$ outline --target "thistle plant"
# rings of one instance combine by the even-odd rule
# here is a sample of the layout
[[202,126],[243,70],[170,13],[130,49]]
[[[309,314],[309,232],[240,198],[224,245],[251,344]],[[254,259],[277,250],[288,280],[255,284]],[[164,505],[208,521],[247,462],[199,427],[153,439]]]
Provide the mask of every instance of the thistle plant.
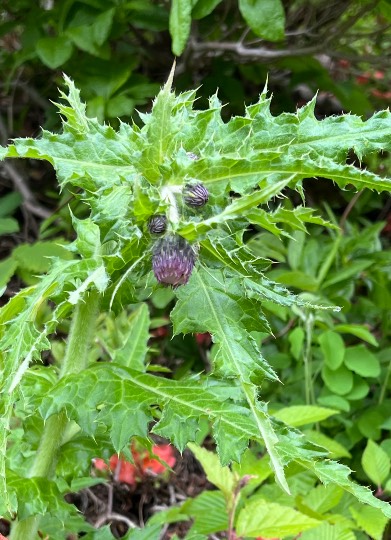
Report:
[[[324,176],[343,188],[390,190],[391,180],[345,162],[350,149],[361,159],[365,154],[391,149],[391,114],[384,110],[366,121],[351,115],[315,120],[313,100],[293,114],[272,115],[266,88],[256,104],[247,107],[244,115],[224,122],[221,117],[221,105],[216,95],[210,98],[208,110],[194,110],[195,91],[174,95],[171,75],[148,114],[140,114],[142,126],[120,123],[118,131],[86,116],[85,107],[72,81],[65,77],[67,93],[60,92],[63,129],[58,135],[44,131],[39,139],[16,139],[9,147],[0,149],[0,158],[31,158],[48,160],[55,169],[60,189],[68,186],[89,208],[88,216],[72,216],[76,239],[69,247],[73,259],[53,259],[51,269],[37,284],[20,291],[1,309],[1,362],[0,499],[1,514],[12,521],[11,540],[35,540],[38,534],[64,540],[70,532],[92,532],[63,495],[93,482],[89,474],[89,462],[108,448],[109,454],[126,452],[133,437],[144,447],[152,449],[151,433],[165,437],[182,452],[190,441],[197,441],[201,425],[208,424],[222,465],[239,461],[252,440],[260,444],[269,455],[277,484],[289,495],[291,489],[284,470],[291,463],[313,472],[323,484],[334,483],[391,518],[390,506],[350,479],[350,468],[327,459],[327,451],[309,442],[302,433],[270,415],[261,395],[264,380],[279,381],[274,368],[264,358],[253,332],[271,332],[262,308],[272,304],[315,312],[326,308],[337,317],[339,308],[330,304],[328,297],[295,295],[267,277],[269,262],[257,257],[244,240],[243,233],[250,224],[271,231],[276,237],[305,229],[308,222],[331,226],[308,208],[269,210],[268,202],[284,195],[287,186],[303,195],[302,180]],[[175,304],[171,316],[174,334],[210,332],[214,341],[211,372],[187,379],[167,379],[149,371],[147,342],[149,323],[148,296],[163,283],[174,286]],[[105,318],[111,308],[113,317],[134,312],[120,343],[110,350],[110,361],[96,362],[98,346],[94,339],[98,315]],[[53,367],[41,364],[42,352],[59,346],[56,329],[70,321],[66,347]],[[190,210],[183,201],[196,203]]]

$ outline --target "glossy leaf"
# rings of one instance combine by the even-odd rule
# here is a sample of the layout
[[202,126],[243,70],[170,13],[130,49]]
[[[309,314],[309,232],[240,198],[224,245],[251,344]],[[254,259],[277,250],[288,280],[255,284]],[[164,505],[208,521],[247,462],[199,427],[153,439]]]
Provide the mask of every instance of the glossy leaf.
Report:
[[365,473],[376,486],[381,486],[389,475],[390,471],[390,459],[385,451],[377,444],[371,440],[369,440],[363,454],[361,463]]
[[319,341],[320,347],[325,359],[327,366],[332,370],[336,370],[342,365],[344,358],[345,353],[345,349],[344,342],[340,335],[333,331],[328,331],[323,333],[319,337]]
[[256,35],[270,41],[275,41],[282,40],[284,36],[284,28],[285,18],[283,6],[280,0],[239,0],[239,8],[246,22]]
[[356,346],[347,348],[345,352],[344,363],[350,369],[363,377],[377,377],[380,373],[380,364],[376,356],[372,353],[363,345]]
[[172,0],[171,6],[169,24],[170,33],[172,38],[172,50],[175,56],[180,56],[184,49],[188,39],[190,32],[191,21],[192,1],[190,0]]

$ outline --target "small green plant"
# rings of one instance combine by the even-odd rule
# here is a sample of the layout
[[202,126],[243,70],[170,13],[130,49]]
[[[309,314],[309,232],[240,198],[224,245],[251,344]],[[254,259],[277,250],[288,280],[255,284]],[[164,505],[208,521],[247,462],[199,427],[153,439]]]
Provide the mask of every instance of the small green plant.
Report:
[[[382,110],[365,122],[351,114],[318,121],[314,115],[314,100],[293,114],[272,115],[266,89],[242,116],[223,122],[218,96],[211,96],[208,110],[194,110],[195,91],[174,95],[171,76],[155,100],[151,114],[141,114],[142,127],[120,123],[118,131],[86,116],[85,108],[72,81],[65,77],[68,93],[61,93],[62,134],[43,131],[40,139],[17,139],[7,148],[0,148],[0,158],[32,158],[48,160],[55,168],[60,187],[78,188],[75,196],[90,208],[88,218],[72,217],[77,238],[68,248],[73,258],[58,256],[38,282],[16,294],[0,311],[2,363],[0,454],[1,513],[13,522],[10,540],[36,540],[38,532],[60,540],[71,532],[87,532],[91,538],[99,538],[64,499],[65,494],[98,481],[90,476],[91,459],[119,453],[130,459],[129,441],[136,438],[143,448],[152,450],[151,432],[165,438],[182,451],[189,442],[201,443],[206,425],[214,439],[221,466],[240,461],[251,440],[267,452],[278,487],[288,496],[294,492],[290,471],[297,467],[327,486],[332,485],[391,517],[389,505],[349,478],[350,468],[328,459],[328,451],[313,442],[284,419],[272,416],[262,398],[267,381],[279,382],[272,360],[268,362],[259,349],[258,332],[271,334],[266,309],[297,309],[315,318],[320,311],[330,317],[340,311],[331,298],[315,289],[311,295],[293,294],[271,278],[270,261],[255,254],[243,235],[250,224],[270,230],[278,237],[286,234],[286,223],[293,230],[306,230],[306,223],[332,226],[306,207],[268,211],[267,205],[281,197],[288,186],[303,195],[302,180],[318,176],[329,178],[342,188],[352,186],[380,191],[391,189],[391,181],[345,162],[351,148],[361,160],[364,154],[390,149],[391,114]],[[211,373],[171,380],[156,374],[150,365],[147,345],[150,323],[148,299],[159,287],[172,285],[175,304],[171,314],[174,334],[210,332],[214,341]],[[247,520],[241,509],[236,522],[236,499],[228,496],[230,531],[235,525],[244,534]],[[95,341],[97,323],[117,329],[105,348]],[[334,409],[323,408],[311,421],[317,422],[335,413]],[[50,349],[54,361],[42,366],[41,353]],[[68,335],[65,345],[55,334],[60,330]],[[137,538],[138,530],[129,532],[127,538]],[[308,517],[306,523],[318,524],[317,519]],[[258,537],[258,525],[251,531]]]

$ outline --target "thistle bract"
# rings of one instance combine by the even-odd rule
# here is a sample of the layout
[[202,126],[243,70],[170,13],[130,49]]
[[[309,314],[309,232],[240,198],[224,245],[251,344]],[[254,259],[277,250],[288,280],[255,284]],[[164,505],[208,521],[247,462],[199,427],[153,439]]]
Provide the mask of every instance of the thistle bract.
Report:
[[165,285],[170,285],[176,287],[187,283],[189,279],[196,261],[196,255],[192,247],[185,239],[178,235],[172,235],[163,238],[156,243],[153,250],[152,263],[153,271],[156,278],[159,282]]
[[183,193],[184,202],[191,207],[201,207],[205,205],[208,201],[209,197],[209,193],[205,186],[201,183],[194,184],[186,184]]
[[151,234],[161,234],[165,232],[166,230],[167,224],[167,220],[166,216],[162,215],[154,215],[149,219],[148,224],[148,228]]

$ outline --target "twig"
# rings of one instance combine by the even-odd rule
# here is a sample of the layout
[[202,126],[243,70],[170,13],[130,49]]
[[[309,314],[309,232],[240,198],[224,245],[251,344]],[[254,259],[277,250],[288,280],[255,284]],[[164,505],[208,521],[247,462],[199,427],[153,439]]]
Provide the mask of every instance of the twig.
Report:
[[217,52],[232,52],[241,57],[246,58],[254,58],[266,62],[287,57],[291,57],[307,55],[319,53],[325,48],[320,44],[294,49],[288,49],[274,50],[266,48],[250,48],[241,44],[240,42],[235,43],[229,42],[217,42],[213,41],[207,42],[199,42],[192,39],[188,45],[196,52],[210,51]]
[[96,520],[94,524],[93,523],[94,528],[99,528],[105,523],[109,521],[121,521],[125,523],[129,528],[136,528],[136,524],[124,515],[112,511],[113,499],[113,485],[107,482],[106,486],[108,490],[108,494],[106,506],[106,510],[101,517]]
[[2,166],[8,175],[11,179],[16,189],[21,195],[23,199],[23,204],[26,209],[33,214],[43,219],[46,219],[51,216],[51,212],[47,209],[39,204],[36,200],[33,194],[28,186],[26,181],[19,172],[14,165],[8,162],[4,162]]
[[133,529],[137,527],[135,523],[125,516],[121,514],[115,512],[111,512],[102,516],[96,521],[95,522],[93,526],[98,529],[99,528],[105,523],[109,521],[120,521],[125,523],[128,527]]
[[346,207],[341,217],[339,224],[340,228],[344,230],[346,221],[351,211],[357,202],[359,198],[362,194],[363,190],[356,192]]

